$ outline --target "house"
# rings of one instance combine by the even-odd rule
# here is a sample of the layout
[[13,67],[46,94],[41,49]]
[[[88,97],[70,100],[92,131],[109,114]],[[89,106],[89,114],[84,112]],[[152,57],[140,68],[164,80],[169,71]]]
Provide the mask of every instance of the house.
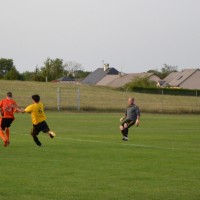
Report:
[[96,85],[107,86],[109,85],[109,83],[117,79],[117,77],[118,79],[120,75],[118,74],[116,75],[107,75],[101,79],[101,80],[96,83]]
[[118,75],[119,73],[119,71],[114,68],[109,68],[109,64],[104,64],[104,67],[102,68],[98,68],[93,72],[90,73],[85,79],[81,81],[81,83],[86,84],[94,84],[94,85],[102,79],[107,75]]
[[163,86],[166,87],[175,87],[187,89],[200,89],[200,70],[197,68],[193,69],[185,69],[179,72],[174,72],[170,73],[167,77],[163,79],[164,83]]
[[73,83],[76,81],[72,78],[68,77],[64,76],[65,77],[62,77],[53,81],[53,82],[57,82],[68,83]]
[[163,80],[158,80],[157,85],[156,83],[157,87],[163,87],[163,86],[165,83],[165,81]]
[[97,85],[101,85],[113,87],[122,87],[127,84],[133,81],[135,80],[133,79],[147,77],[149,80],[157,82],[161,79],[156,75],[155,75],[152,73],[147,73],[143,72],[145,73],[137,73],[121,74],[117,75],[113,76],[114,75],[107,75],[97,83]]
[[147,72],[141,73],[131,73],[127,74],[119,72],[119,71],[114,68],[109,68],[109,66],[108,64],[104,64],[103,68],[99,68],[89,74],[81,83],[85,84],[89,84],[105,86],[116,87],[122,87],[128,83],[132,82],[135,78],[147,77],[149,80],[157,82],[161,79],[160,78],[152,73],[145,73]]

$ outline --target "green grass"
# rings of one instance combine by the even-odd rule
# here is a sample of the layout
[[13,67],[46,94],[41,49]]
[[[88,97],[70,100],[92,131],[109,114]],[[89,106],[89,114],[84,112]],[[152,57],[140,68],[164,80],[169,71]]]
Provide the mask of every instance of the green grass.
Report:
[[11,144],[8,148],[3,147],[3,141],[0,147],[0,157],[1,161],[0,170],[0,180],[1,184],[0,191],[0,200],[7,200],[99,200],[166,200],[198,200],[200,197],[200,166],[199,168],[200,159],[199,155],[200,151],[200,127],[198,115],[160,115],[142,114],[140,127],[132,127],[129,132],[130,141],[126,142],[122,141],[120,133],[118,129],[120,114],[108,113],[80,113],[58,112],[47,112],[47,121],[49,125],[57,134],[56,139],[51,139],[43,133],[40,133],[39,137],[44,147],[36,146],[29,133],[31,125],[29,114],[16,114],[16,119],[13,123],[11,129]]

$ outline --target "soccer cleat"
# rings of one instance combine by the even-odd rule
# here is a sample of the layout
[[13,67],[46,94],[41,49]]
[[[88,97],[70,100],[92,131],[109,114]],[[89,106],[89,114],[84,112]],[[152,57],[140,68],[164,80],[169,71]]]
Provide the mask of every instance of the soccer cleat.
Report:
[[129,140],[128,137],[125,137],[125,141],[128,141]]
[[48,133],[51,138],[54,138],[56,135],[54,132],[50,131]]
[[128,137],[123,137],[122,140],[127,141],[129,140]]

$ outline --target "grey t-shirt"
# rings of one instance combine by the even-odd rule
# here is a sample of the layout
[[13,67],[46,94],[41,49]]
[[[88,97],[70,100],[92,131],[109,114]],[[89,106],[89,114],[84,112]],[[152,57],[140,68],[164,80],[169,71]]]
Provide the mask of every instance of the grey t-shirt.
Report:
[[139,117],[140,115],[140,111],[138,106],[134,104],[133,105],[129,105],[127,108],[126,113],[126,119],[133,120],[131,121],[136,121],[138,115]]

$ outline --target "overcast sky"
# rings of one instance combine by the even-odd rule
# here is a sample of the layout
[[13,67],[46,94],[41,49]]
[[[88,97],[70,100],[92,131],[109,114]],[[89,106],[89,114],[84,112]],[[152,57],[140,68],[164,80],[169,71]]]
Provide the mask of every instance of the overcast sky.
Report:
[[173,66],[177,66],[179,70],[186,68],[200,68],[200,0],[0,0],[0,58],[6,58],[13,59],[15,65],[18,71],[22,72],[27,71],[34,71],[37,65],[40,68],[48,57],[52,59],[58,58],[63,59],[64,63],[70,61],[74,61],[81,64],[85,71],[94,71],[97,67],[102,67],[102,62],[106,63],[120,71],[132,73],[137,72],[144,72],[154,68],[160,70],[165,64]]

